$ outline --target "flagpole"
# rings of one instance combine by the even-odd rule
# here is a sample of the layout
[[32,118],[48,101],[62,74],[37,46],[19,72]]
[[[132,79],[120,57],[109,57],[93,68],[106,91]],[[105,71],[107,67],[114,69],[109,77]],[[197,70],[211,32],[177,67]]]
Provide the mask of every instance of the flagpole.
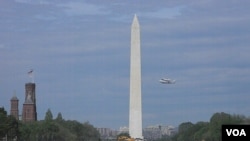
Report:
[[32,68],[28,73],[28,75],[31,79],[31,83],[34,83],[34,72]]
[[34,73],[33,71],[32,78],[32,83],[36,83],[34,81]]

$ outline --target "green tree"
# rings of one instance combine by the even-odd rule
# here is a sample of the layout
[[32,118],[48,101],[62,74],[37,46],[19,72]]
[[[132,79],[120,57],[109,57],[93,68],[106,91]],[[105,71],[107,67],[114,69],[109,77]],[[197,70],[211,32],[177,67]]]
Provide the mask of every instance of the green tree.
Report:
[[193,131],[192,129],[194,126],[194,124],[190,122],[186,122],[179,125],[179,133],[180,133],[177,138],[177,141],[183,141],[183,140],[187,141],[191,141],[193,138],[192,139],[193,135]]
[[52,121],[53,119],[53,115],[50,109],[48,109],[45,116],[45,121]]
[[185,122],[179,125],[179,132],[182,133],[183,131],[183,133],[187,131],[192,127],[194,126],[194,124],[190,122]]
[[3,138],[5,135],[6,137],[6,135],[8,131],[7,115],[7,113],[3,107],[1,108],[0,109],[0,122],[1,120],[0,125],[0,138]]
[[206,137],[206,133],[208,132],[209,128],[209,123],[207,122],[197,122],[193,127],[193,137],[192,137],[194,141],[200,141],[205,139]]
[[20,140],[23,141],[75,141],[98,141],[100,137],[99,132],[95,129],[93,125],[89,124],[88,122],[82,123],[79,122],[75,120],[69,120],[65,121],[62,117],[60,112],[55,120],[53,120],[53,115],[49,108],[45,116],[45,120],[35,122],[25,123],[21,123],[20,126],[20,134],[21,132]]
[[84,141],[88,140],[89,141],[93,141],[91,140],[95,141],[99,140],[100,136],[98,131],[90,124],[87,122],[83,123],[83,124],[75,120],[71,121],[72,120],[67,120],[69,121],[65,121],[63,125],[65,128],[70,129],[68,130],[76,136],[76,140],[80,141]]
[[0,108],[0,138],[6,137],[6,135],[9,139],[13,139],[18,137],[18,122],[15,117],[11,116],[12,115],[8,116],[7,114],[7,110],[6,112],[4,108]]
[[61,122],[63,121],[63,118],[61,112],[59,112],[56,118],[56,121]]
[[244,122],[244,116],[235,115],[231,115],[223,112],[219,113],[217,113],[213,114],[213,115],[210,119],[210,124],[209,128],[210,132],[210,140],[213,141],[220,141],[221,139],[221,128],[223,124],[240,124]]
[[238,115],[232,115],[222,112],[220,113],[216,113],[211,116],[210,121],[211,122],[198,122],[195,124],[194,124],[190,122],[185,122],[179,125],[179,131],[176,135],[171,138],[172,141],[184,141],[182,140],[189,141],[199,141],[203,140],[208,141],[221,141],[221,128],[223,124],[248,124],[250,123],[250,119],[245,117],[246,116]]
[[85,140],[92,141],[98,141],[100,137],[100,136],[99,132],[95,129],[93,125],[92,125],[88,122],[86,122],[82,124],[83,128],[82,127],[83,131],[82,129],[83,133],[83,136]]

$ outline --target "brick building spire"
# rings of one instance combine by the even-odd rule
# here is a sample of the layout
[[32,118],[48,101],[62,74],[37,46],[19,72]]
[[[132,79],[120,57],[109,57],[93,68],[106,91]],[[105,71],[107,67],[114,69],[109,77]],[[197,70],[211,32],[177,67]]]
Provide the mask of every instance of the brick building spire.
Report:
[[14,95],[11,99],[10,102],[11,104],[10,115],[14,116],[18,121],[19,119],[19,112],[18,105],[19,101],[17,97],[16,96],[16,95],[14,91]]

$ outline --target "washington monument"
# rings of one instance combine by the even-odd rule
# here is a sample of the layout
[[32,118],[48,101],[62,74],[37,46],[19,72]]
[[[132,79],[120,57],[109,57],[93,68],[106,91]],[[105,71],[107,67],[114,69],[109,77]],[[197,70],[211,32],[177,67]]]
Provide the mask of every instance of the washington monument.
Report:
[[141,99],[141,62],[140,43],[140,26],[136,15],[135,15],[132,23],[131,30],[131,42],[130,71],[130,100],[129,119],[129,133],[132,138],[138,138],[143,139],[142,132],[142,108]]

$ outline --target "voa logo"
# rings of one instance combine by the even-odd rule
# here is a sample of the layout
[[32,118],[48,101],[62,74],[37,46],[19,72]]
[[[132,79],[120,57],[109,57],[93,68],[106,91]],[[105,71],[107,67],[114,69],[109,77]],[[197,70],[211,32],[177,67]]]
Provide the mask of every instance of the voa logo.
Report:
[[230,135],[235,136],[246,136],[246,133],[244,129],[239,129],[241,130],[237,129],[226,129],[226,132],[228,136],[232,136]]

